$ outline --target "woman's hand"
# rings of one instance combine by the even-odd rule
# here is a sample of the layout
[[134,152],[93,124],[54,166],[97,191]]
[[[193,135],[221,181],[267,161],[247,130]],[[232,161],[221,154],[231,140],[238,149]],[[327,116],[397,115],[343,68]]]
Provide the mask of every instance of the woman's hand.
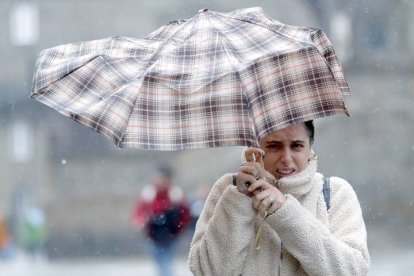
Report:
[[244,162],[240,167],[237,173],[236,178],[236,184],[238,191],[248,196],[253,196],[253,194],[248,191],[248,187],[262,177],[264,173],[263,171],[264,171],[262,167],[259,163],[255,162]]
[[236,184],[238,191],[248,196],[252,196],[254,194],[249,193],[247,189],[251,183],[255,182],[259,179],[264,177],[265,173],[263,165],[263,161],[264,151],[258,148],[251,147],[244,150],[243,154],[245,162],[241,165],[236,175]]
[[272,214],[278,210],[285,203],[287,199],[285,195],[278,189],[269,183],[262,179],[254,182],[249,186],[247,190],[249,194],[252,194],[253,204],[253,208],[257,210],[262,217]]

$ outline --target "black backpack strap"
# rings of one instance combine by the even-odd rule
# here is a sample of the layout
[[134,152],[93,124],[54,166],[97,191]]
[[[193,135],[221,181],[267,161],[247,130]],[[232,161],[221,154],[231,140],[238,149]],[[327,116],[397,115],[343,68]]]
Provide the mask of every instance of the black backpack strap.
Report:
[[324,176],[323,193],[327,209],[328,211],[330,207],[330,179],[325,177]]

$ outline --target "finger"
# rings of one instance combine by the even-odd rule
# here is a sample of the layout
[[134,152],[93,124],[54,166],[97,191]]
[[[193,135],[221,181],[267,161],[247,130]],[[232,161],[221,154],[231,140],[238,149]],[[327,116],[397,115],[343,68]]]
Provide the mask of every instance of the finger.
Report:
[[264,180],[260,179],[256,181],[251,184],[249,188],[249,191],[252,192],[257,189],[263,189],[261,190],[268,189],[271,185]]
[[249,148],[244,151],[245,159],[246,161],[251,162],[256,161],[256,158],[255,153],[257,152],[257,148],[251,147]]
[[248,195],[251,193],[248,190],[247,186],[242,184],[237,184],[236,189],[237,187],[238,192],[242,193],[243,194]]
[[252,175],[253,176],[257,178],[255,179],[257,179],[259,175],[259,171],[256,166],[252,165],[244,165],[240,167],[239,170],[241,172]]
[[274,202],[274,203],[270,205],[267,209],[268,214],[270,215],[277,211],[280,207],[278,203],[276,202]]
[[249,190],[251,192],[252,192],[258,189],[260,189],[263,184],[263,181],[261,180],[259,180],[254,182],[250,185]]
[[247,186],[251,185],[251,183],[253,183],[257,181],[255,177],[250,174],[245,173],[243,172],[239,172],[236,177],[236,180],[237,184],[241,184],[246,185],[247,182],[248,184]]
[[257,162],[245,162],[240,166],[239,171],[242,171],[253,175],[257,178],[255,179],[265,178],[266,174],[266,172],[263,165]]
[[257,163],[251,162],[247,162],[249,163],[244,163],[239,169],[239,171],[253,175],[256,179],[265,178],[265,171],[263,166],[256,162]]
[[258,212],[262,218],[264,218],[269,214],[266,207],[263,207],[262,205],[258,208]]
[[257,163],[254,163],[254,165],[256,169],[257,173],[256,171],[257,176],[256,174],[257,179],[262,178],[266,177],[265,176],[265,171],[264,166],[259,163],[255,162]]
[[249,148],[244,151],[245,159],[248,161],[250,161],[262,163],[265,152],[262,150],[258,148],[250,147],[252,148]]
[[265,154],[266,153],[262,150],[260,149],[256,149],[258,150],[254,153],[254,158],[256,161],[254,162],[256,162],[262,165],[262,166],[264,165],[263,161]]
[[241,164],[243,165],[250,166],[256,166],[254,165],[258,162],[250,161],[245,161]]
[[236,176],[236,178],[237,190],[242,193],[250,197],[252,194],[248,191],[248,187],[252,182],[256,181],[254,177],[248,174],[240,173],[239,172]]
[[274,202],[274,199],[269,196],[268,196],[260,202],[260,204],[257,209],[260,215],[263,217],[265,216],[265,212],[268,212],[266,213],[270,214],[270,210],[273,206]]
[[248,160],[252,157],[252,154],[255,154],[257,158],[258,157],[262,157],[266,154],[265,153],[262,149],[255,147],[249,147],[251,148],[247,148],[244,152],[247,161]]
[[262,204],[263,200],[264,200],[269,197],[270,193],[270,191],[269,190],[265,190],[260,192],[255,195],[254,194],[253,201],[253,205],[254,209],[258,209]]
[[[277,194],[271,193],[272,194],[268,197],[271,199],[275,199],[274,200],[273,204],[268,204],[268,206],[267,211],[269,215],[272,214],[281,208],[286,201],[287,200],[286,196],[280,193],[281,194]],[[269,202],[270,201],[266,202],[269,203]]]

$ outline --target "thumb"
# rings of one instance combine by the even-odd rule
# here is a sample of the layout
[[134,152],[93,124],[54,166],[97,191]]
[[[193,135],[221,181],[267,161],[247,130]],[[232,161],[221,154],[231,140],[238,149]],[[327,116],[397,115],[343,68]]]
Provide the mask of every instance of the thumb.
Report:
[[245,149],[243,153],[243,159],[248,162],[257,162],[263,165],[263,158],[265,154],[265,152],[261,149],[253,147],[252,147]]

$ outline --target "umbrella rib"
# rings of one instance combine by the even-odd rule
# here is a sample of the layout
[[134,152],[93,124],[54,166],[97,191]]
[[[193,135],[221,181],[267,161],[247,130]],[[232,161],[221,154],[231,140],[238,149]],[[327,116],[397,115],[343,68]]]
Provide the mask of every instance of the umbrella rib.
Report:
[[[75,112],[67,107],[65,107],[65,109],[58,108],[57,111],[62,114],[68,116],[76,121],[80,122],[82,120],[76,119],[75,119],[70,115],[75,114],[80,118],[83,120],[88,121],[91,123],[95,123],[95,121],[85,116],[79,114]],[[48,97],[42,96],[44,95],[39,95],[39,96],[38,100],[49,106],[56,106],[57,104]],[[120,137],[114,133],[112,129],[107,127],[104,125],[100,125],[101,128],[103,128],[113,135],[120,141]],[[111,140],[115,142],[116,141],[113,136],[108,135],[106,132],[99,131],[95,128],[90,128],[94,130],[101,133],[107,137]],[[51,103],[49,104],[45,103],[47,102]]]
[[[147,73],[150,72],[157,63],[157,58],[162,55],[160,55],[160,52],[165,48],[163,47],[167,46],[170,41],[176,38],[175,34],[176,34],[186,26],[191,23],[193,19],[189,19],[191,20],[185,21],[181,24],[178,22],[176,22],[180,27],[176,29],[174,33],[166,39],[163,39],[159,46],[157,48],[153,53],[146,63],[147,65],[145,71],[139,73],[139,79],[142,79],[144,75],[145,76],[149,74]],[[146,135],[147,141],[150,141],[150,137],[148,132]],[[149,97],[149,94],[146,95]],[[136,99],[137,100],[138,96]]]
[[[211,25],[212,27],[215,31],[217,39],[218,38],[220,33],[221,42],[225,44],[227,47],[222,46],[225,50],[226,55],[229,57],[230,64],[232,65],[234,72],[238,72],[236,74],[239,79],[242,86],[243,88],[243,85],[241,81],[237,66],[234,63],[232,56],[229,51],[230,50],[227,49],[232,48],[230,43],[226,37],[212,24]],[[247,97],[245,93],[245,89],[241,89],[242,91],[243,97],[247,103],[248,109],[249,114],[252,114],[251,109],[251,104],[247,101]],[[251,124],[252,128],[251,131],[256,134],[256,138],[257,136],[257,131],[255,128],[253,123]],[[236,17],[228,16],[233,19],[240,20],[239,18],[234,18]],[[222,16],[222,14],[218,13],[214,13],[217,15]],[[259,46],[256,42],[255,45]],[[240,30],[240,28],[237,29]],[[248,37],[247,34],[246,37]],[[217,45],[217,44],[218,43],[214,44]]]

